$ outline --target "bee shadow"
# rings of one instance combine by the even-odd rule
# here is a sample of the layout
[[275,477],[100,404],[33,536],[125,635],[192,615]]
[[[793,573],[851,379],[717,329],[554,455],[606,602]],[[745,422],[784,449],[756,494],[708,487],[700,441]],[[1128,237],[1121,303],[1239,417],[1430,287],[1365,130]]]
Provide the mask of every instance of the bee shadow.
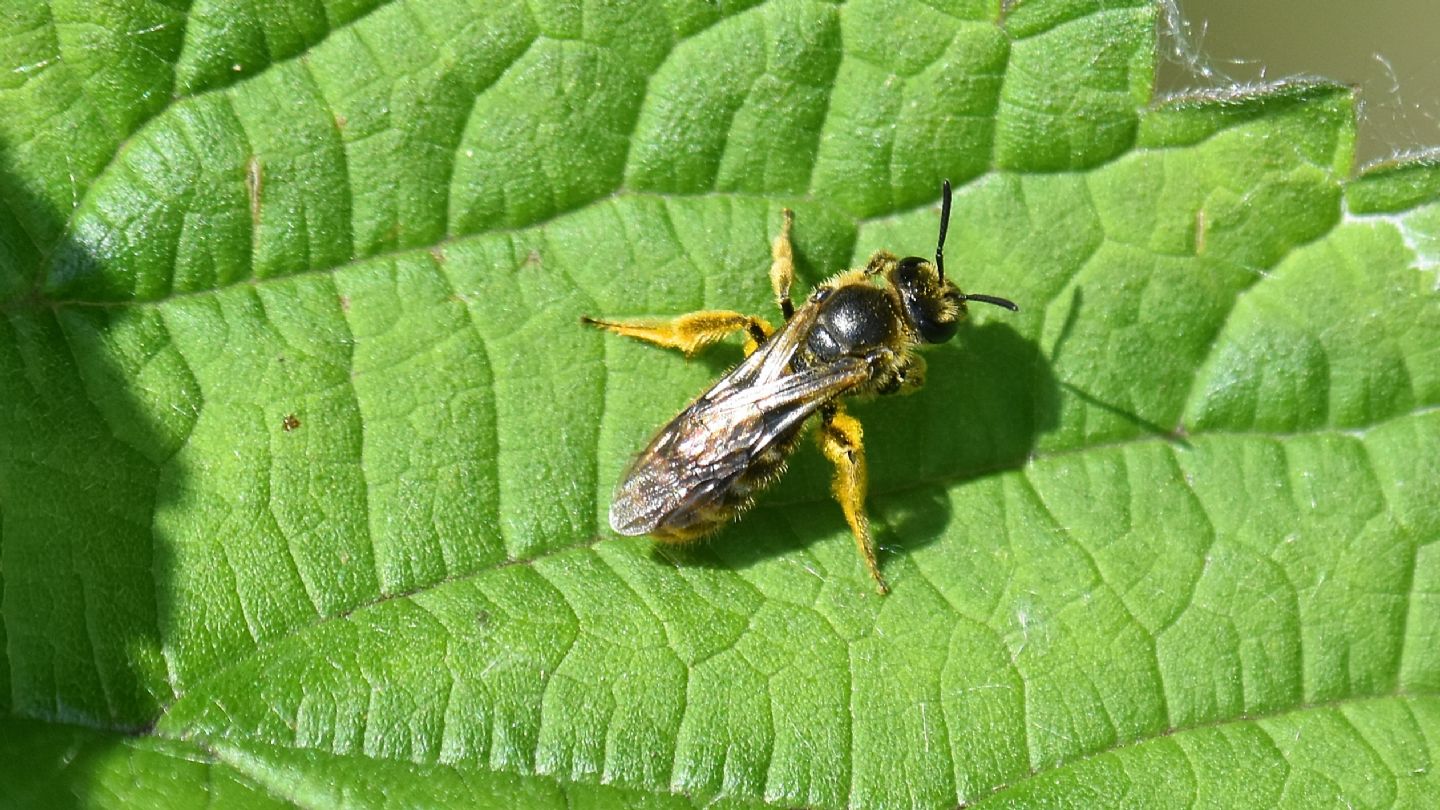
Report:
[[[912,394],[880,397],[846,406],[862,422],[870,491],[866,502],[882,566],[898,555],[931,544],[943,536],[953,517],[952,494],[965,482],[1019,468],[1029,460],[1039,436],[1058,425],[1060,390],[1048,359],[1036,344],[1005,323],[993,321],[963,328],[954,341],[924,351],[928,367],[926,385]],[[793,458],[790,471],[774,489],[761,497],[754,511],[709,540],[692,545],[656,547],[654,557],[668,565],[689,564],[738,570],[803,549],[815,551],[818,544],[849,533],[841,512],[830,494],[833,469],[815,448],[814,440],[805,440]],[[855,557],[848,539],[845,553]],[[855,571],[864,572],[857,559]]]

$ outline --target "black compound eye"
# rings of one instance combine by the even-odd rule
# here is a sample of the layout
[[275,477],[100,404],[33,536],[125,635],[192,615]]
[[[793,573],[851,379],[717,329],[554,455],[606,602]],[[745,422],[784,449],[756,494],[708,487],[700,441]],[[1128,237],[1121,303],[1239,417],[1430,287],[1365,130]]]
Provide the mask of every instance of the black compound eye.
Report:
[[957,330],[957,325],[953,319],[946,319],[946,290],[936,275],[926,273],[921,269],[929,266],[928,260],[918,257],[909,257],[898,263],[893,279],[895,285],[901,296],[908,318],[927,343],[942,343],[953,337]]
[[943,343],[951,339],[958,332],[958,319],[946,321],[940,320],[937,313],[935,317],[930,317],[930,313],[926,313],[922,320],[917,320],[917,326],[923,339],[928,343],[934,344]]

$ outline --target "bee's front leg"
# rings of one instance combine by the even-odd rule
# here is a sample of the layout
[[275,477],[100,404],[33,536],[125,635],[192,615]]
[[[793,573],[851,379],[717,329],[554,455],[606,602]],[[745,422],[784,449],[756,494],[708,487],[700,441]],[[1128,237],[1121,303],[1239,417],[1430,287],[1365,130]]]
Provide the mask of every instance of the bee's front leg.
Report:
[[881,275],[888,274],[898,263],[898,258],[891,252],[884,250],[877,250],[872,254],[863,270],[866,275]]
[[704,347],[742,329],[746,332],[746,356],[765,342],[773,330],[763,319],[732,311],[697,311],[666,320],[611,321],[582,316],[582,322],[628,337],[637,339],[663,347],[678,349],[689,357]]
[[823,453],[836,466],[832,487],[833,493],[841,508],[854,536],[859,552],[876,584],[877,592],[884,596],[890,590],[879,568],[874,541],[864,507],[867,484],[867,477],[860,422],[844,412],[838,403],[832,402],[821,409],[822,423],[817,437]]
[[909,394],[922,387],[925,383],[927,366],[924,358],[917,354],[912,354],[907,363],[898,370],[897,375],[899,382],[898,393]]

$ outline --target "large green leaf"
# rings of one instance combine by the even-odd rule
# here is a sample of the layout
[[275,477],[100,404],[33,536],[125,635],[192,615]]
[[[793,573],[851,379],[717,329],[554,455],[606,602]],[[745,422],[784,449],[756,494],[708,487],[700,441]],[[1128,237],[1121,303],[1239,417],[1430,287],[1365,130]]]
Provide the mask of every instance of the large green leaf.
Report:
[[[1165,805],[1411,806],[1440,803],[1440,545],[1440,168],[1421,160],[1352,175],[1353,103],[1344,87],[1292,83],[1151,102],[1157,8],[1140,0],[948,0],[593,3],[319,2],[300,4],[54,0],[10,6],[0,19],[0,371],[1,803],[245,804],[919,807]],[[698,549],[662,549],[606,530],[607,495],[619,471],[655,427],[739,355],[733,344],[695,362],[580,327],[579,314],[659,315],[706,307],[768,311],[768,240],[791,205],[803,280],[810,284],[882,247],[923,255],[934,243],[940,178],[958,186],[948,256],[966,288],[1015,298],[1020,315],[982,308],[955,342],[929,351],[930,385],[915,396],[863,404],[875,517],[893,595],[873,595],[813,450],[746,520]]]

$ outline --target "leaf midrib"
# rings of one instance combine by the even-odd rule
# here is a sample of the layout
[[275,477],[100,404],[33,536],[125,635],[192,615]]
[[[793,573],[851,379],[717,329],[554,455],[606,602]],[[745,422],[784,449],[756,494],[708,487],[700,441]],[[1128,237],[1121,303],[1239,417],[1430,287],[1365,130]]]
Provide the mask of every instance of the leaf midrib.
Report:
[[[205,288],[172,293],[155,298],[106,300],[75,298],[53,299],[38,293],[0,303],[0,313],[73,308],[123,309],[159,306],[176,301],[222,294],[230,290],[248,286],[256,288],[302,279],[335,274],[373,262],[379,264],[417,257],[482,240],[540,232],[569,217],[578,215],[595,206],[632,200],[650,200],[662,203],[685,200],[718,200],[772,203],[783,200],[829,209],[853,221],[852,235],[868,225],[935,208],[937,202],[929,200],[917,206],[903,207],[863,217],[853,215],[832,200],[815,198],[808,193],[794,195],[715,190],[690,193],[658,192],[620,188],[608,194],[582,202],[541,219],[521,225],[492,228],[471,233],[451,234],[427,244],[399,247],[369,255],[354,257],[340,264],[311,268],[286,274],[242,279]],[[957,186],[957,192],[990,176],[987,172]],[[47,259],[42,259],[36,272],[42,272]],[[830,268],[826,273],[839,272],[847,268]]]

